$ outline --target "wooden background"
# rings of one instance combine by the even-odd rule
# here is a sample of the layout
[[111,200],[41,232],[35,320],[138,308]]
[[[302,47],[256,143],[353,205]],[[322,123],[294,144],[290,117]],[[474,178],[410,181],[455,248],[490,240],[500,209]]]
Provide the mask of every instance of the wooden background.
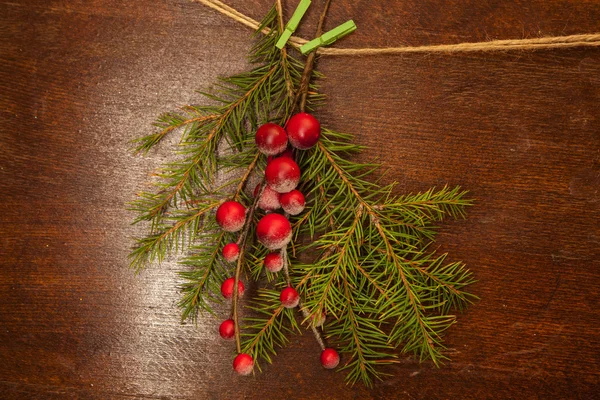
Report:
[[[240,379],[231,370],[232,345],[217,338],[218,319],[204,316],[197,326],[179,324],[176,265],[173,261],[135,277],[127,267],[127,253],[138,228],[129,226],[132,216],[123,205],[146,186],[152,171],[170,157],[170,144],[144,158],[130,155],[128,142],[151,131],[151,124],[159,113],[200,99],[194,90],[212,85],[216,77],[246,70],[245,54],[251,42],[248,29],[196,3],[185,0],[1,0],[0,5],[0,301],[0,399],[127,399],[131,398],[172,399],[488,399],[593,399],[600,391],[600,49],[589,48],[485,54],[388,56],[322,59],[317,66],[327,77],[322,86],[330,101],[317,115],[326,125],[357,134],[357,141],[370,147],[362,159],[379,159],[391,170],[388,179],[398,181],[400,191],[422,190],[447,183],[463,185],[477,201],[466,220],[443,224],[438,246],[455,260],[465,260],[479,281],[472,289],[482,300],[460,317],[445,339],[453,361],[439,369],[404,358],[401,364],[386,370],[393,375],[372,389],[345,386],[342,375],[323,370],[317,360],[318,348],[310,334],[296,338],[262,374]],[[360,29],[336,46],[350,47],[439,44],[600,32],[600,0],[441,0],[333,1],[326,29],[353,17]],[[270,7],[270,0],[226,2],[258,20]],[[322,0],[315,0],[299,35],[312,37]],[[286,1],[288,17],[294,6]]]

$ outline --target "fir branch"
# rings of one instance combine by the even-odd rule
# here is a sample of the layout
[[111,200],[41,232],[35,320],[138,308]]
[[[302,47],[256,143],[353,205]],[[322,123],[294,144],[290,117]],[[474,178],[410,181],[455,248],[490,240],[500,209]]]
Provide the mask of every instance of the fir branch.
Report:
[[257,315],[244,319],[247,323],[244,327],[242,351],[252,355],[260,370],[260,359],[272,363],[271,355],[276,354],[276,349],[284,347],[288,342],[288,334],[301,332],[296,320],[291,309],[287,309],[281,305],[279,298],[279,291],[264,289],[259,289],[257,298],[247,307]]
[[191,117],[176,113],[164,113],[154,125],[159,128],[161,128],[161,130],[155,133],[139,138],[133,140],[132,143],[137,145],[133,150],[134,154],[146,153],[161,141],[171,132],[180,128],[196,123],[202,123],[213,120],[218,118],[218,114],[201,115],[202,114]]
[[204,216],[216,208],[220,204],[217,202],[213,202],[200,205],[194,208],[180,212],[173,213],[167,217],[169,224],[162,225],[155,233],[149,236],[137,240],[137,245],[130,254],[131,266],[138,271],[146,264],[156,261],[160,263],[168,252],[177,251],[185,245],[186,239],[188,243],[192,242],[200,224]]
[[[323,349],[324,343],[311,319],[323,312],[328,313],[327,337],[339,345],[348,382],[363,381],[367,386],[383,376],[379,366],[395,362],[394,349],[415,353],[420,360],[431,359],[436,365],[444,359],[442,334],[456,321],[450,311],[463,309],[477,297],[464,291],[475,280],[462,262],[447,262],[445,254],[437,255],[428,248],[435,235],[437,222],[448,216],[464,217],[464,208],[471,204],[464,191],[457,187],[400,196],[394,195],[394,185],[382,185],[370,178],[379,165],[354,162],[347,158],[363,148],[351,143],[352,136],[324,129],[318,145],[308,151],[294,152],[302,172],[301,189],[308,201],[304,214],[292,219],[294,234],[290,248],[282,250],[285,266],[283,274],[266,274],[269,287],[295,286],[302,298],[299,308]],[[138,214],[133,222],[150,221],[149,234],[138,241],[130,256],[132,264],[137,270],[187,246],[192,252],[181,263],[190,270],[182,272],[182,320],[195,319],[199,309],[212,312],[211,303],[220,301],[219,284],[232,273],[221,254],[222,245],[235,239],[235,235],[220,231],[211,214],[225,197],[251,205],[242,231],[237,240],[241,248],[236,266],[232,311],[237,351],[252,354],[260,369],[259,359],[270,362],[275,350],[288,342],[287,335],[300,329],[292,311],[281,307],[278,290],[260,289],[258,297],[249,306],[254,314],[246,318],[246,327],[240,332],[238,281],[243,270],[248,269],[255,280],[263,276],[262,258],[268,251],[251,241],[259,195],[251,201],[246,187],[251,177],[265,167],[265,161],[254,145],[253,134],[259,124],[272,121],[283,125],[296,109],[311,108],[323,99],[312,79],[320,75],[313,69],[315,58],[314,52],[302,63],[275,45],[283,26],[281,0],[277,0],[257,30],[264,33],[250,51],[250,61],[257,64],[251,71],[220,79],[213,90],[201,94],[217,105],[183,107],[181,111],[163,114],[156,123],[158,131],[136,141],[136,152],[144,154],[174,131],[183,130],[178,148],[181,159],[166,165],[157,175],[160,179],[154,192],[142,192],[130,207]],[[319,36],[329,5],[327,1],[317,29]],[[294,256],[315,257],[310,263],[300,263]]]
[[182,322],[189,320],[195,321],[200,309],[212,313],[211,302],[220,302],[221,297],[220,290],[221,283],[227,278],[227,272],[220,251],[229,240],[230,234],[219,230],[217,225],[208,223],[204,225],[205,231],[203,235],[197,238],[197,244],[190,249],[190,255],[183,259],[180,263],[189,269],[179,272],[179,276],[184,280],[180,287],[183,296],[177,305],[182,309],[181,318]]

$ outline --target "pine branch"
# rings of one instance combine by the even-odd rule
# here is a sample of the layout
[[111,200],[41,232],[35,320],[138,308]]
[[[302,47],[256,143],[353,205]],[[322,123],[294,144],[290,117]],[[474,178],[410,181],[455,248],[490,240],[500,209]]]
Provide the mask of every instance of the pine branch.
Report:
[[279,291],[264,289],[260,289],[256,299],[247,307],[254,312],[257,316],[249,317],[245,319],[246,323],[243,330],[243,335],[242,351],[252,355],[260,369],[260,359],[272,363],[271,355],[276,354],[276,349],[284,347],[288,342],[287,336],[292,333],[300,333],[301,331],[293,314],[293,310],[284,308],[279,301]]
[[[168,164],[159,171],[155,192],[142,192],[130,207],[138,214],[133,223],[149,221],[149,233],[138,241],[130,256],[132,266],[138,270],[184,248],[190,248],[192,253],[180,263],[188,269],[182,273],[182,320],[195,320],[199,310],[212,311],[212,303],[221,301],[220,284],[235,269],[224,261],[221,250],[226,243],[235,241],[242,246],[236,267],[232,307],[237,351],[251,354],[260,369],[260,359],[270,362],[277,349],[285,345],[289,334],[301,331],[292,311],[281,307],[278,289],[291,284],[299,291],[302,299],[301,312],[319,338],[318,331],[309,321],[324,312],[330,317],[325,332],[342,353],[342,369],[348,371],[347,380],[352,383],[361,381],[369,386],[383,375],[379,366],[396,362],[395,351],[412,352],[421,360],[431,359],[436,365],[445,360],[442,335],[455,321],[454,310],[461,310],[477,298],[464,290],[475,280],[462,262],[451,262],[429,249],[437,229],[436,223],[447,217],[464,218],[464,209],[472,203],[459,187],[398,196],[393,185],[383,185],[371,178],[380,165],[354,162],[351,157],[363,149],[351,142],[352,136],[323,128],[320,140],[313,149],[294,152],[302,173],[300,188],[309,201],[302,215],[290,218],[293,228],[293,240],[283,253],[286,267],[283,274],[264,273],[262,263],[267,250],[252,241],[254,227],[261,215],[256,210],[258,196],[251,200],[247,183],[265,168],[266,159],[257,152],[253,135],[259,125],[269,121],[284,125],[296,109],[310,109],[323,100],[314,81],[314,52],[304,64],[274,45],[284,25],[279,0],[263,21],[257,32],[268,32],[259,38],[248,56],[255,67],[248,72],[220,79],[215,87],[201,94],[214,105],[189,105],[176,112],[163,114],[156,123],[157,131],[136,141],[136,153],[146,153],[171,133],[183,131],[178,147],[179,160]],[[213,211],[224,199],[233,199],[250,205],[246,224],[239,236],[221,231],[214,220]],[[270,288],[259,289],[257,298],[250,301],[251,315],[245,319],[246,325],[241,332],[237,283],[244,270]],[[320,32],[329,5],[327,1],[319,23]],[[292,261],[295,268],[286,268]]]
[[181,286],[182,297],[178,304],[182,311],[181,318],[182,322],[188,320],[196,321],[198,311],[203,310],[212,314],[211,303],[218,303],[221,299],[220,288],[221,284],[228,276],[224,261],[220,252],[224,245],[230,241],[231,234],[219,230],[215,223],[208,223],[204,225],[205,231],[203,235],[197,238],[197,244],[190,249],[190,255],[179,263],[189,268],[179,273],[184,282]]
[[183,211],[177,211],[166,217],[169,224],[161,225],[154,234],[138,239],[136,246],[130,254],[131,266],[138,271],[145,265],[156,261],[160,263],[168,252],[177,252],[184,247],[186,242],[191,243],[194,239],[195,235],[204,217],[210,212],[218,207],[219,202],[213,202],[200,205],[194,208]]

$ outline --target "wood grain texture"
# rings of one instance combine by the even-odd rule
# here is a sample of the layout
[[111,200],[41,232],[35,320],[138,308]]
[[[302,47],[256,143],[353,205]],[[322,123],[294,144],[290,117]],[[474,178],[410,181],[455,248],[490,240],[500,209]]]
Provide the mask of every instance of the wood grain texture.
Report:
[[[197,326],[179,324],[176,266],[172,260],[137,277],[126,266],[131,237],[140,232],[128,224],[132,217],[123,205],[148,184],[151,172],[171,155],[169,143],[145,158],[131,156],[127,142],[148,132],[158,113],[199,99],[193,90],[211,85],[216,77],[246,69],[245,52],[251,43],[248,30],[198,4],[180,0],[144,0],[126,3],[109,0],[17,0],[0,2],[0,196],[3,205],[0,220],[0,399],[126,398],[205,399],[273,398],[332,399],[459,399],[595,398],[600,391],[600,115],[600,50],[580,49],[488,54],[322,58],[316,67],[328,77],[322,83],[329,104],[317,113],[324,124],[358,135],[357,141],[370,147],[360,158],[381,160],[389,170],[387,181],[398,181],[400,191],[422,190],[447,183],[464,185],[477,200],[467,219],[442,225],[439,248],[469,265],[479,281],[472,289],[482,300],[463,314],[445,338],[453,361],[439,369],[407,359],[386,371],[393,375],[372,390],[344,385],[342,375],[323,370],[317,362],[318,348],[309,334],[295,338],[263,373],[249,378],[235,377],[230,365],[232,346],[217,339],[218,319],[204,316]],[[343,47],[438,44],[600,32],[600,2],[593,0],[468,1],[416,0],[378,2],[335,0],[326,27],[332,27],[352,17],[360,29],[336,45]],[[269,0],[227,2],[257,20],[268,10]],[[299,34],[311,38],[319,7],[312,7]],[[288,15],[294,10],[292,2],[285,2]]]

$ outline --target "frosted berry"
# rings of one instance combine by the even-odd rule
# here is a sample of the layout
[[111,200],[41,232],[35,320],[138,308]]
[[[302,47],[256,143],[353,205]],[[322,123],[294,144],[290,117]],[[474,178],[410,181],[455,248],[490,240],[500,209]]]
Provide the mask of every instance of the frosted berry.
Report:
[[233,320],[234,319],[228,319],[224,321],[220,324],[219,331],[220,336],[224,339],[231,339],[234,337],[235,331],[235,324]]
[[332,369],[338,366],[340,359],[338,352],[334,349],[330,348],[325,348],[322,352],[320,358],[322,366],[327,369]]
[[226,201],[218,207],[216,214],[216,221],[222,229],[228,232],[236,232],[242,229],[244,225],[246,217],[246,210],[243,205],[235,201]]
[[295,189],[287,193],[281,194],[279,200],[281,205],[285,212],[291,215],[298,215],[304,210],[305,206],[305,197],[300,191]]
[[[262,194],[259,200],[258,205],[259,208],[265,211],[274,211],[281,208],[280,198],[280,194],[267,185],[264,189]],[[257,196],[260,189],[260,183],[255,190],[255,196]]]
[[294,160],[288,157],[279,157],[272,160],[267,166],[265,170],[265,177],[268,184],[272,189],[279,193],[285,193],[294,189],[297,185],[300,179],[300,169]]
[[293,308],[297,306],[299,302],[299,295],[297,291],[293,288],[291,287],[285,287],[280,294],[280,300],[282,305],[287,308]]
[[233,367],[236,372],[240,375],[248,375],[252,372],[254,363],[253,358],[249,355],[245,353],[239,353],[235,358],[233,362]]
[[239,256],[240,251],[239,246],[237,243],[230,243],[226,245],[225,245],[222,251],[223,256],[227,262],[233,262],[237,260]]
[[272,123],[266,123],[258,128],[255,137],[255,142],[260,152],[268,156],[279,154],[287,148],[288,138],[284,129],[279,125]]
[[256,233],[259,241],[266,247],[271,250],[275,250],[283,248],[290,242],[292,235],[292,230],[291,225],[287,218],[279,214],[273,213],[265,216],[258,222],[256,229]]
[[281,270],[283,266],[283,260],[281,254],[277,252],[267,254],[264,260],[264,264],[266,269],[271,272],[273,273],[277,272]]
[[292,146],[298,149],[303,150],[309,149],[315,145],[319,139],[321,130],[319,121],[311,115],[307,113],[298,113],[290,118],[286,126],[287,135]]
[[[234,277],[229,277],[231,278],[226,279],[221,286],[221,292],[223,296],[227,299],[231,299],[233,295],[234,289]],[[238,295],[241,297],[243,294],[245,289],[242,281],[238,279]]]

